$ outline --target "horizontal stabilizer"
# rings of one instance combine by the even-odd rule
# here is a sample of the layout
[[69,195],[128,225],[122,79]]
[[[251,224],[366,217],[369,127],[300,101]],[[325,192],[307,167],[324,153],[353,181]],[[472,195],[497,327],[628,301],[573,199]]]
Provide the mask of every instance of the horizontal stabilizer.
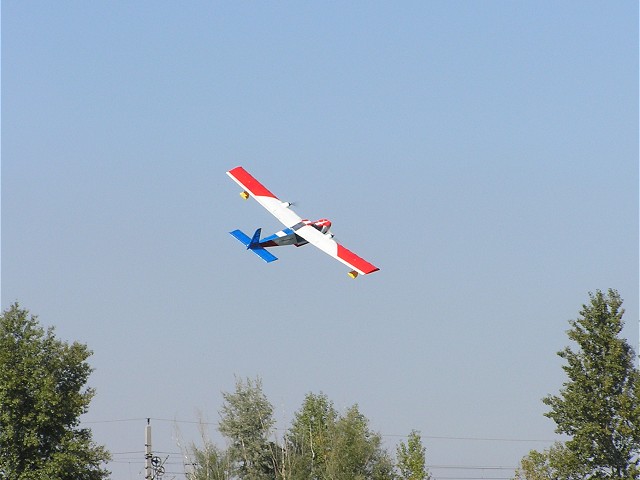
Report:
[[251,242],[251,238],[249,237],[240,230],[235,230],[231,232],[228,232],[247,247],[249,246]]
[[[277,260],[277,257],[272,254],[258,244],[252,242],[253,239],[248,236],[240,230],[235,230],[231,232],[228,232],[248,248],[247,249],[251,251],[268,263]],[[255,232],[259,238],[260,231]],[[254,233],[254,239],[256,236]]]
[[265,249],[261,247],[253,247],[249,249],[261,258],[266,262],[269,263],[274,261],[278,258],[272,254]]

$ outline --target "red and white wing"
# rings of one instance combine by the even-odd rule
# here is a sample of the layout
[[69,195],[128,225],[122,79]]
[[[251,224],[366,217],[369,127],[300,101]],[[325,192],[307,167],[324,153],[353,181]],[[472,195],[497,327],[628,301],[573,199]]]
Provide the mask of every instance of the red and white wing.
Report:
[[289,208],[290,204],[280,200],[241,166],[226,172],[242,189],[248,193],[287,227],[292,229],[295,233],[329,255],[348,266],[358,273],[363,275],[375,272],[379,269],[333,240],[330,234],[324,234],[305,221]]
[[297,225],[293,227],[295,233],[326,253],[354,270],[360,274],[364,275],[380,270],[373,265],[333,240],[330,235],[324,234],[309,224],[304,224],[298,227]]
[[227,172],[226,173],[245,191],[255,198],[255,200],[263,206],[287,227],[291,227],[302,221],[302,218],[289,208],[290,204],[280,200],[242,167],[239,166]]

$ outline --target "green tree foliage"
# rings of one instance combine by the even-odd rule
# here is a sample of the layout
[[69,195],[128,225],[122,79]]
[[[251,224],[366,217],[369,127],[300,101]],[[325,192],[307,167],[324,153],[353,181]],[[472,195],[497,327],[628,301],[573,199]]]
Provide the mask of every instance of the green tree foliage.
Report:
[[219,424],[219,430],[230,442],[227,454],[232,466],[232,471],[239,479],[253,480],[272,479],[276,473],[278,453],[274,451],[275,446],[269,439],[272,428],[275,422],[272,417],[273,407],[262,391],[262,383],[259,378],[255,380],[248,379],[244,382],[241,378],[236,380],[235,393],[223,392],[224,403],[221,412],[221,420]]
[[397,463],[397,467],[400,473],[399,478],[403,480],[426,480],[431,479],[426,467],[426,458],[425,454],[426,450],[422,443],[420,435],[415,429],[409,435],[406,443],[401,442],[396,451]]
[[331,436],[331,448],[326,463],[326,473],[325,478],[331,479],[376,480],[394,479],[393,463],[387,452],[382,446],[381,436],[371,431],[368,426],[368,419],[359,411],[358,406],[354,405],[347,410],[345,414],[337,420]]
[[309,393],[305,397],[302,407],[295,415],[291,426],[286,436],[290,479],[311,480],[324,478],[326,467],[326,462],[331,452],[332,446],[332,437],[338,415],[332,403],[326,395]]
[[109,458],[108,451],[92,442],[91,430],[79,428],[79,416],[86,412],[95,391],[91,388],[83,389],[92,370],[86,361],[91,354],[85,345],[77,343],[68,344],[56,339],[52,328],[45,331],[28,311],[14,304],[0,316],[0,479],[23,480],[98,480],[107,478],[110,473],[101,467]]
[[235,393],[223,393],[224,403],[218,430],[230,441],[226,450],[220,450],[210,443],[203,433],[204,447],[200,449],[193,445],[190,449],[195,465],[188,477],[191,480],[233,480],[238,479],[265,480],[395,480],[394,463],[382,445],[381,436],[370,430],[368,421],[355,404],[340,415],[326,395],[309,393],[284,436],[282,447],[269,440],[274,423],[272,416],[273,408],[264,395],[260,379],[252,380],[236,380]]
[[581,480],[587,478],[588,472],[584,465],[580,464],[563,443],[556,442],[553,446],[542,452],[533,450],[521,460],[520,466],[516,469],[515,476],[515,480]]
[[520,465],[515,472],[514,480],[549,480],[556,477],[549,463],[549,451],[540,452],[533,450],[521,460]]
[[563,444],[558,444],[543,453],[533,451],[524,459],[520,469],[521,478],[533,479],[542,478],[575,479],[640,479],[640,374],[634,365],[635,355],[629,344],[619,336],[623,327],[623,317],[622,300],[616,290],[609,290],[606,295],[599,291],[590,295],[590,303],[581,309],[579,319],[571,321],[568,336],[578,348],[567,347],[557,354],[567,362],[563,367],[568,378],[557,396],[549,395],[542,401],[552,409],[546,415],[556,422],[556,432],[568,435],[570,439]]
[[301,408],[296,414],[286,437],[288,471],[283,472],[283,478],[295,480],[336,480],[340,479],[369,480],[393,479],[393,463],[382,445],[381,436],[369,430],[367,418],[359,412],[357,405],[351,406],[341,417],[325,394],[308,393]]
[[227,452],[221,450],[212,443],[207,441],[201,450],[193,444],[191,451],[194,461],[194,465],[191,473],[187,474],[188,480],[228,480],[232,478],[230,468],[230,463]]

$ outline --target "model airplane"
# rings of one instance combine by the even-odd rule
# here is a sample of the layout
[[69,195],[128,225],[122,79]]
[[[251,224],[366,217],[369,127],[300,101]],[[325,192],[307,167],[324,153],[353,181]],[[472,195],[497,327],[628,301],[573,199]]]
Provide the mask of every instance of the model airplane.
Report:
[[278,259],[265,248],[286,245],[302,246],[310,243],[351,268],[348,276],[355,278],[360,274],[364,275],[375,272],[379,269],[333,240],[333,235],[330,231],[331,223],[328,219],[321,219],[314,222],[303,219],[290,209],[291,203],[281,201],[242,167],[240,166],[226,172],[243,190],[240,194],[242,198],[246,200],[251,196],[284,224],[286,228],[270,236],[261,239],[261,228],[257,229],[251,238],[240,230],[235,230],[230,233],[251,251],[268,263]]

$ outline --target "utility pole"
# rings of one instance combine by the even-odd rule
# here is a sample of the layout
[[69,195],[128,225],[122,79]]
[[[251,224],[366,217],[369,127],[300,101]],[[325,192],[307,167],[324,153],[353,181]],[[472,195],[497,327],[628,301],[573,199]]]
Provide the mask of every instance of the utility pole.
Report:
[[168,455],[163,462],[159,457],[153,455],[152,449],[151,432],[150,418],[147,418],[147,424],[145,428],[145,473],[144,480],[160,480],[165,473],[165,469],[164,464],[168,458]]
[[152,459],[151,433],[150,418],[147,418],[147,424],[145,428],[145,480],[152,480]]

